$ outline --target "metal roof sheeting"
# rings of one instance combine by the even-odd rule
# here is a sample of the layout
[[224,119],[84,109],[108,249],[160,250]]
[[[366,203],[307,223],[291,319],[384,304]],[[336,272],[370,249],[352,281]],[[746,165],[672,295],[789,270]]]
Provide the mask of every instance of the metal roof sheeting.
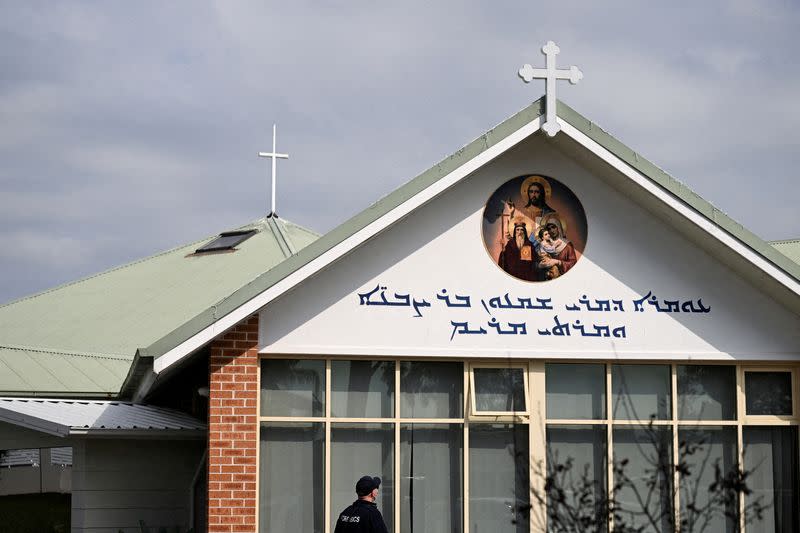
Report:
[[770,243],[773,247],[785,255],[794,262],[800,264],[800,239],[787,240],[775,241]]
[[6,422],[55,435],[64,436],[113,434],[118,436],[162,432],[184,432],[205,434],[206,424],[199,420],[179,411],[147,405],[134,404],[129,402],[68,400],[64,399],[38,399],[0,398],[0,420]]
[[301,249],[317,238],[317,234],[282,219],[274,217],[259,220],[237,229],[258,231],[255,235],[238,245],[235,252],[193,254],[198,247],[216,236],[210,237],[68,284],[0,306],[0,393],[10,395],[110,397],[118,394],[138,349],[151,345],[208,308],[212,308],[225,298],[284,260],[291,251]]

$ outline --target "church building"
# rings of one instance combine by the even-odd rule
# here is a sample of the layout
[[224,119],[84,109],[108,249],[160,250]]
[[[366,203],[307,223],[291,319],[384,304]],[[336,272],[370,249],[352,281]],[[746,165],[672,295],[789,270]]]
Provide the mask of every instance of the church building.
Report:
[[800,530],[800,403],[800,241],[765,242],[563,102],[542,97],[327,234],[320,235],[274,215],[0,307],[0,465],[0,495],[30,490],[63,494],[70,511],[70,531],[169,531],[333,533],[340,511],[356,499],[354,484],[364,474],[382,478],[377,504],[391,533],[544,531],[578,513],[592,532],[639,525],[646,531],[785,532]]

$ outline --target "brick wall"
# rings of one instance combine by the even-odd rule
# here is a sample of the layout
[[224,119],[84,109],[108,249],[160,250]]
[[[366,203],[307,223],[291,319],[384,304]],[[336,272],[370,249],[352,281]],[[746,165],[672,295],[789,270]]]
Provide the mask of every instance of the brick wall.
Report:
[[257,388],[258,364],[257,344],[258,336],[258,316],[254,315],[212,342],[210,358],[208,509],[208,532],[253,532],[257,530],[256,517],[257,495],[256,489],[257,471],[256,457],[257,443],[257,404],[259,393]]

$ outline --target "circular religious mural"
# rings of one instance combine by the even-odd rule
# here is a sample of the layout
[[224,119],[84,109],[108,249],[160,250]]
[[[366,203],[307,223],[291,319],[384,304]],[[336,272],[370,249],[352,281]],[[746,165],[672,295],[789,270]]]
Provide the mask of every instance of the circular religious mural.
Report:
[[538,175],[524,175],[507,181],[495,191],[489,199],[484,210],[482,228],[484,244],[493,261],[504,271],[518,279],[532,282],[547,281],[566,275],[580,258],[585,247],[587,236],[587,224],[584,209],[572,191],[557,179]]

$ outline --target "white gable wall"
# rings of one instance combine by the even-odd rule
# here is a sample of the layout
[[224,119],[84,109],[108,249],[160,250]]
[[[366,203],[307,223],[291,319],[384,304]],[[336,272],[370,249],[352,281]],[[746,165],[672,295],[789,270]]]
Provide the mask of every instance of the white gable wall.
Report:
[[[690,239],[617,192],[598,176],[553,148],[538,134],[500,157],[425,206],[266,307],[261,316],[263,353],[552,358],[698,359],[783,360],[800,358],[798,317],[734,273]],[[497,258],[488,256],[480,232],[485,201],[504,182],[522,174],[541,174],[557,179],[569,187],[583,204],[588,219],[588,237],[584,255],[573,269],[560,278],[548,282],[528,283],[511,277],[495,266]],[[702,300],[711,313],[659,313],[645,303],[644,312],[634,312],[633,302],[650,291],[661,300]],[[583,337],[572,328],[572,336],[540,336],[536,330],[552,329],[556,315],[562,323],[625,327],[626,338]],[[358,293],[366,293],[379,285],[385,286],[388,299],[396,292],[430,304],[418,318],[411,307],[360,306]],[[508,293],[513,303],[518,298],[550,298],[554,310],[492,309],[490,315],[479,302]],[[567,311],[564,306],[576,303],[585,295],[590,299],[622,299],[625,311],[609,312]],[[452,295],[470,295],[471,308],[448,308],[436,296],[444,288]],[[526,323],[527,335],[499,335],[487,322],[494,316],[506,330],[508,323]],[[483,327],[488,334],[454,335],[451,321],[468,323],[471,330]]]

